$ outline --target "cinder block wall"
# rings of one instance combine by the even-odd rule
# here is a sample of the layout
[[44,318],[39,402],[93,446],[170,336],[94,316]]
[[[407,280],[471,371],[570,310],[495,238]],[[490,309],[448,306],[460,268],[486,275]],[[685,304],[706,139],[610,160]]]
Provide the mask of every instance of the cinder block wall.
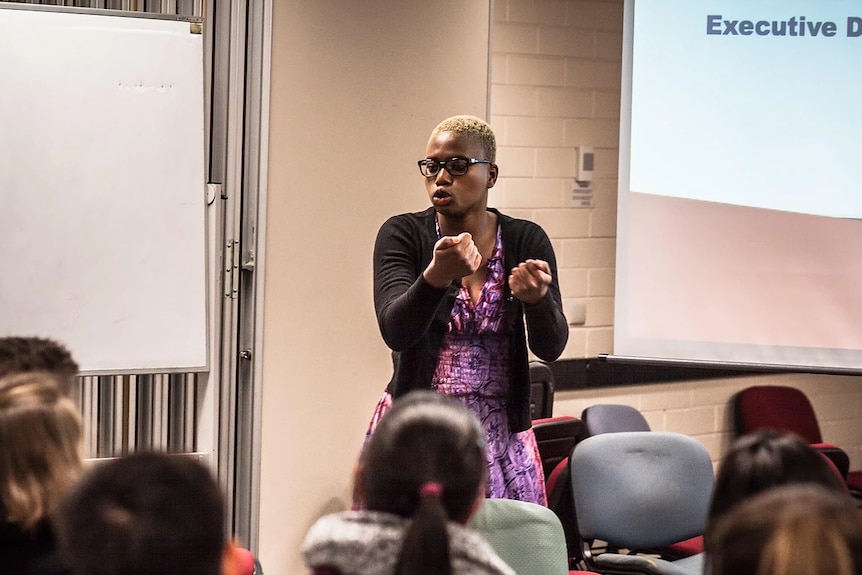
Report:
[[[560,279],[567,316],[585,315],[585,324],[572,327],[564,358],[584,358],[612,352],[617,173],[623,0],[495,0],[492,30],[492,75],[490,122],[498,136],[500,180],[491,193],[490,203],[511,214],[539,222],[552,238],[560,265]],[[825,439],[847,449],[854,469],[862,468],[862,378],[800,375],[765,376],[557,393],[554,414],[578,415],[589,403],[627,403],[642,410],[654,430],[676,431],[695,436],[707,446],[714,460],[719,459],[731,438],[730,398],[736,391],[752,384],[789,384],[804,390],[813,401]],[[572,208],[571,192],[575,184],[576,146],[593,146],[595,154],[592,208]]]
[[[501,177],[489,200],[504,211],[539,222],[552,237],[558,260],[565,309],[570,319],[585,312],[585,326],[572,329],[564,357],[589,357],[612,351],[612,340],[622,22],[622,1],[559,1],[496,0],[492,33],[492,55],[491,123],[497,134]],[[595,154],[592,208],[572,208],[577,146],[592,146]]]

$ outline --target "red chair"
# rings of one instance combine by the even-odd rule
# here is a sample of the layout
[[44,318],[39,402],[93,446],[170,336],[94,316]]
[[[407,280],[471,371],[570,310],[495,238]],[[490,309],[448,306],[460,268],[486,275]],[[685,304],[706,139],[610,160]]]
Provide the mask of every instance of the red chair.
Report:
[[567,551],[571,565],[582,564],[584,560],[583,551],[583,544],[579,534],[575,512],[571,486],[569,462],[569,457],[565,456],[551,472],[546,480],[546,487],[548,499],[548,506],[558,517],[563,527]]
[[577,527],[575,522],[569,481],[568,458],[576,444],[586,437],[586,428],[579,418],[567,415],[533,420],[533,428],[545,476],[548,506],[558,517],[563,526],[569,558],[576,564],[582,552],[580,540],[577,535]]
[[849,489],[857,495],[862,495],[862,471],[849,471],[849,458],[841,448],[823,441],[818,421],[812,405],[805,393],[796,388],[785,386],[753,386],[740,391],[732,398],[735,432],[737,437],[762,428],[771,428],[784,433],[790,432],[800,436],[826,457],[830,459],[844,478]]

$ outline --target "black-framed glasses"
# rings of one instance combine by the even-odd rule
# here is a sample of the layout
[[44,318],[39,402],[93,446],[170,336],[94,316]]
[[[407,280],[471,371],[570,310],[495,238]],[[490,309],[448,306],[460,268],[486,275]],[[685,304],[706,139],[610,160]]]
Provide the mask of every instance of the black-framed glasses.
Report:
[[436,176],[442,167],[452,176],[460,176],[466,174],[471,165],[478,164],[491,164],[492,162],[488,160],[458,157],[454,157],[446,160],[436,160],[428,158],[418,161],[419,168],[422,175],[428,178]]

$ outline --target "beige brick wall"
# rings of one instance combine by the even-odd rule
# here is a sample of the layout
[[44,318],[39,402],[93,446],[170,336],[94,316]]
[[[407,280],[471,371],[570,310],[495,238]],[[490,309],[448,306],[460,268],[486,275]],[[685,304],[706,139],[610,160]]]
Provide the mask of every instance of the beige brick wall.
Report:
[[713,460],[717,462],[733,438],[730,399],[735,392],[752,385],[788,385],[802,389],[810,399],[818,419],[824,439],[845,449],[851,458],[851,469],[862,469],[862,382],[859,377],[819,375],[793,374],[789,375],[768,375],[655,385],[632,386],[556,393],[554,414],[579,416],[587,406],[598,403],[621,403],[636,407],[643,413],[653,430],[679,432],[695,437],[707,447]]
[[[498,136],[500,180],[491,193],[491,203],[509,213],[534,220],[543,226],[552,238],[557,254],[565,308],[570,318],[585,309],[585,325],[573,328],[564,358],[589,357],[612,351],[617,172],[622,26],[622,1],[613,0],[592,2],[568,0],[534,2],[527,0],[496,0],[492,33],[492,78],[490,121]],[[593,146],[595,154],[592,208],[572,208],[571,191],[575,184],[576,146]]]
[[[565,310],[571,318],[580,306],[586,306],[586,325],[572,328],[563,358],[584,358],[612,352],[617,176],[623,0],[495,0],[492,30],[492,81],[489,119],[498,136],[500,180],[491,193],[490,203],[510,214],[535,220],[549,233],[557,253]],[[848,450],[853,469],[862,469],[862,378],[800,375],[766,376],[557,393],[554,414],[578,415],[591,403],[627,403],[643,411],[654,430],[679,431],[696,437],[706,445],[715,461],[719,459],[731,437],[730,397],[738,390],[757,383],[789,384],[804,390],[813,401],[825,439]],[[575,183],[576,145],[593,146],[595,153],[593,208],[571,208],[571,190]]]

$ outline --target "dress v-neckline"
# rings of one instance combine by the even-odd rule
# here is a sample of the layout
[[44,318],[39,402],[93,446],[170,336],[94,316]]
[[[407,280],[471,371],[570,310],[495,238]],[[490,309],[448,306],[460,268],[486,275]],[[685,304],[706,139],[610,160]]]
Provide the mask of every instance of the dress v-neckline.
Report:
[[481,305],[486,298],[488,292],[492,287],[495,281],[494,270],[491,263],[500,256],[499,252],[501,247],[501,240],[499,224],[495,233],[495,238],[490,257],[487,258],[484,264],[486,270],[485,277],[482,283],[477,297],[475,301],[473,299],[469,289],[465,284],[462,277],[459,291],[466,292],[465,303],[467,303],[471,312],[475,312]]

